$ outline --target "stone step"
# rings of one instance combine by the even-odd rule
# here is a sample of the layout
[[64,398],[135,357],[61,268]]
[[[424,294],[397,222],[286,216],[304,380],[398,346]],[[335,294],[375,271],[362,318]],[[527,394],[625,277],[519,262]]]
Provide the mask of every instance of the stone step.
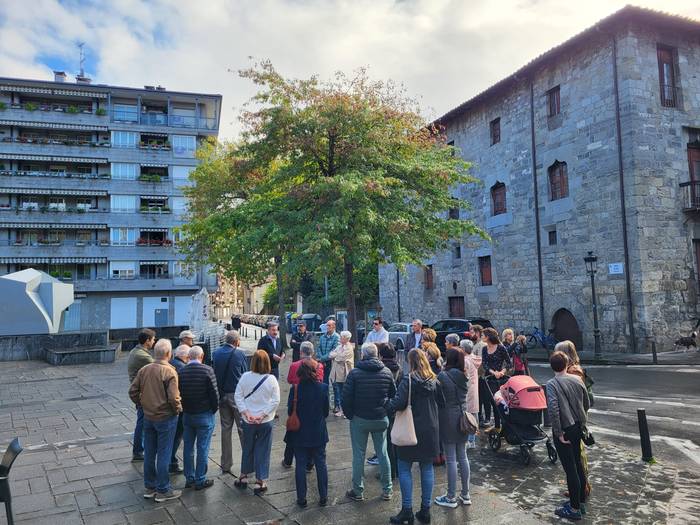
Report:
[[111,363],[115,361],[121,350],[121,343],[112,343],[105,346],[95,346],[77,347],[58,349],[47,349],[45,359],[48,363],[56,366],[69,365],[99,363]]

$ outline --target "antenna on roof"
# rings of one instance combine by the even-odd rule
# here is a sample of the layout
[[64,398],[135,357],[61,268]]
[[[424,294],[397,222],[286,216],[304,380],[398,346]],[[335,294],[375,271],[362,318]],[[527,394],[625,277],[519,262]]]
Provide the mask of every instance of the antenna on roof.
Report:
[[79,76],[84,78],[84,60],[85,62],[84,48],[83,50],[85,43],[83,42],[78,42],[77,45],[78,46],[80,51],[79,64],[80,68],[80,72]]

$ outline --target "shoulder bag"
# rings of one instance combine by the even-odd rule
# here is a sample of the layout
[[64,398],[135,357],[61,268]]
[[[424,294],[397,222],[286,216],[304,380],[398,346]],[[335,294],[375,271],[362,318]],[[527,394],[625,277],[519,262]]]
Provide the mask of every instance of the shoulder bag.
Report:
[[300,421],[297,414],[298,389],[298,385],[294,385],[294,391],[292,412],[289,416],[286,421],[286,427],[287,431],[292,432],[297,432],[300,428]]
[[[590,447],[595,444],[595,439],[592,433],[580,422],[575,422],[574,427],[576,427],[574,431],[580,432],[581,440],[586,446]],[[563,393],[570,407],[574,407],[573,406],[570,399],[564,387],[560,385],[558,381],[555,381],[558,390]],[[562,430],[566,435],[567,431],[571,432],[571,427]]]
[[412,412],[411,399],[411,386],[412,380],[410,374],[407,378],[408,384],[408,401],[405,409],[396,412],[393,427],[391,433],[391,441],[393,445],[401,447],[414,446],[418,444]]
[[[460,432],[464,435],[476,434],[478,430],[478,423],[474,416],[466,410],[466,406],[461,406],[461,415],[458,421],[458,428]],[[458,388],[453,378],[446,371],[446,374],[450,380],[455,386],[456,390]]]
[[243,399],[247,399],[255,393],[262,384],[266,381],[269,376],[269,374],[267,374],[263,376],[263,377],[256,385],[251,392],[247,394]]

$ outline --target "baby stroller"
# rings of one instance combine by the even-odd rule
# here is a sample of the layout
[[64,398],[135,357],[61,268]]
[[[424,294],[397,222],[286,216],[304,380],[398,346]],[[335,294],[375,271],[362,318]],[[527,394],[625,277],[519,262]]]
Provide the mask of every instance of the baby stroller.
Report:
[[499,450],[504,439],[509,445],[520,446],[520,459],[524,465],[529,465],[531,461],[531,449],[536,443],[545,441],[549,460],[554,464],[557,460],[557,453],[549,437],[541,428],[544,411],[547,407],[543,388],[535,382],[532,377],[526,375],[512,376],[506,383],[501,386],[498,392],[491,392],[491,401],[494,409],[499,411],[501,418],[501,432],[492,431],[488,436],[488,442],[491,449],[495,451]]

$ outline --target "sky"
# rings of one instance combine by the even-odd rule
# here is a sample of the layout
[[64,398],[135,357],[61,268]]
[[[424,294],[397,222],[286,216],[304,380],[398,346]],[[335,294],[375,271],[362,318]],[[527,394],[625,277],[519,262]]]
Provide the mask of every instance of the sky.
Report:
[[[236,71],[250,66],[253,60],[270,59],[276,68],[287,77],[304,78],[316,74],[325,79],[338,70],[349,72],[364,66],[375,79],[390,79],[403,85],[410,95],[419,99],[426,119],[438,117],[522,66],[533,58],[624,6],[625,0],[588,0],[582,3],[557,0],[229,0],[106,0],[0,0],[0,76],[40,79],[52,79],[55,68],[73,75],[79,70],[78,42],[85,42],[85,72],[94,82],[127,86],[160,85],[172,90],[223,94],[220,138],[234,140],[239,132],[238,116],[243,104],[255,93],[249,81],[238,78]],[[638,1],[634,4],[700,19],[700,0],[666,0],[662,1]]]

